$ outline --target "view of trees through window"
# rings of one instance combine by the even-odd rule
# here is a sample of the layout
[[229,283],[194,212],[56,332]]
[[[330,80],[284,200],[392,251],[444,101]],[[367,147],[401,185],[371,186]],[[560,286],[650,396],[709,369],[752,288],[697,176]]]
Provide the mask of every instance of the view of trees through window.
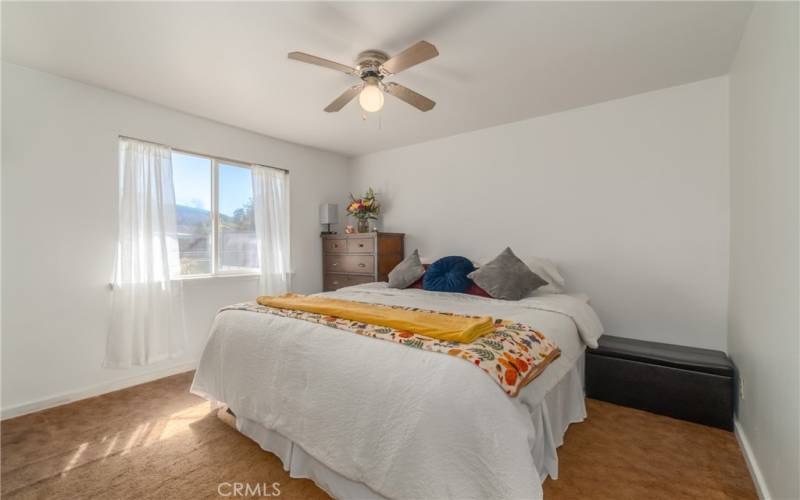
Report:
[[[232,272],[255,272],[259,267],[253,203],[251,167],[233,164],[206,157],[177,152],[173,152],[172,160],[176,202],[176,213],[182,275],[199,275]],[[215,213],[217,222],[215,227]]]
[[238,166],[219,163],[219,209],[220,213],[219,226],[219,266],[222,271],[247,270],[259,267],[258,260],[254,215],[251,169]]

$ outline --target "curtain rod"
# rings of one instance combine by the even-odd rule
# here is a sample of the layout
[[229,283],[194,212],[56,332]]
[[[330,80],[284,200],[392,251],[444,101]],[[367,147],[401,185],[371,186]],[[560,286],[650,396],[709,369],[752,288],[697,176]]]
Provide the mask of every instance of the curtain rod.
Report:
[[220,161],[244,165],[254,165],[266,168],[269,168],[281,171],[287,174],[290,173],[288,169],[255,163],[242,161],[193,151],[178,148],[165,144],[143,139],[122,135],[118,135],[119,139],[124,139],[148,143],[168,148],[176,152],[205,157],[214,159]]

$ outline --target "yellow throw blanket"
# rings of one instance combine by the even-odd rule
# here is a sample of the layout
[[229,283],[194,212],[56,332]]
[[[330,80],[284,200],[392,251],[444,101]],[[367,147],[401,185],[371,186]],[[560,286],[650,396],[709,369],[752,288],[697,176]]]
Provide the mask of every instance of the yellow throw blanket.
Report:
[[476,339],[494,331],[494,320],[488,316],[462,316],[445,313],[399,309],[387,306],[320,297],[312,297],[291,293],[278,296],[259,296],[256,301],[263,306],[315,313],[369,324],[382,326],[442,340],[463,343],[471,343]]

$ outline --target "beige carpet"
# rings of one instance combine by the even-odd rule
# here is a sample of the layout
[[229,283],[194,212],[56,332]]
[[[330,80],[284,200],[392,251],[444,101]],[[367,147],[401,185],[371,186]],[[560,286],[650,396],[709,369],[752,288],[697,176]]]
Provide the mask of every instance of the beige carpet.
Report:
[[[1,422],[2,442],[1,493],[3,498],[218,498],[219,483],[280,483],[281,498],[327,498],[311,481],[290,479],[278,459],[222,422],[208,403],[188,393],[192,373],[186,373],[113,393]],[[544,485],[546,499],[605,498],[612,499],[757,498],[735,438],[731,433],[601,402],[588,400],[589,420],[571,426],[560,450],[560,480],[547,480]],[[231,485],[223,485],[223,493],[229,493]]]

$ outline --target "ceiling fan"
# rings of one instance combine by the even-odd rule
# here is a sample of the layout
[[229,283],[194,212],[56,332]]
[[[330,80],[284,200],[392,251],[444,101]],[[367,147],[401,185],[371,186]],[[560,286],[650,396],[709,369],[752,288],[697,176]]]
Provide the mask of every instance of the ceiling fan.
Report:
[[390,94],[422,111],[429,111],[435,106],[435,102],[422,95],[394,82],[383,82],[384,78],[397,74],[404,70],[438,56],[438,52],[435,46],[425,41],[420,41],[391,58],[384,52],[377,50],[368,50],[360,53],[356,59],[355,67],[349,66],[302,52],[289,52],[288,58],[333,69],[360,78],[362,82],[349,88],[327,106],[324,110],[328,112],[338,112],[358,94],[359,103],[364,111],[376,112],[383,108],[384,100],[384,92]]

